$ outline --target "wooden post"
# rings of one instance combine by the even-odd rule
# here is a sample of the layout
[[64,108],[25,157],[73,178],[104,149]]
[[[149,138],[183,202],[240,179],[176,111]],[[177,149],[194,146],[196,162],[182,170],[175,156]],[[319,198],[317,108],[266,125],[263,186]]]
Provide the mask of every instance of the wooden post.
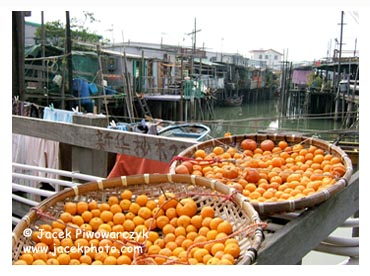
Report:
[[[97,47],[98,60],[99,72],[99,76],[102,87],[103,94],[104,98],[103,99],[105,108],[106,116],[106,127],[109,123],[109,114],[106,96],[106,92],[104,84],[103,69],[102,67],[101,56],[100,46],[98,44]],[[97,99],[98,102],[97,107],[97,112],[100,113],[101,111],[101,99]]]
[[183,70],[183,58],[181,55],[181,74],[180,72],[181,79],[180,96],[180,116],[179,120],[182,121],[184,120],[184,114],[183,116],[184,108],[184,102],[183,95],[184,95],[183,91],[184,87],[183,83],[184,79]]
[[20,11],[12,11],[12,42],[13,46],[12,57],[12,96],[19,96],[19,100],[23,101],[25,97],[24,92],[25,88],[24,79],[24,12]]
[[144,82],[145,68],[144,51],[142,51],[141,61],[140,72],[140,93],[143,93],[144,91]]
[[[110,153],[105,151],[99,150],[90,149],[77,146],[72,146],[71,161],[72,159],[72,171],[77,171],[81,173],[102,177],[107,177],[114,161],[115,154]],[[73,118],[73,124],[86,125],[107,128],[107,118],[98,116],[74,115]]]

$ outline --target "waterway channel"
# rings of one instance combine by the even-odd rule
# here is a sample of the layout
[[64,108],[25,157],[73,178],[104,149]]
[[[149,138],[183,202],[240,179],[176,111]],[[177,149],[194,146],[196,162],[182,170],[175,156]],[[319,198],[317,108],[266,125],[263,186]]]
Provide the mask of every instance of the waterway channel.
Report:
[[[234,135],[249,133],[254,133],[264,131],[279,132],[283,131],[297,133],[295,132],[306,133],[327,140],[334,139],[343,131],[348,131],[343,128],[341,122],[333,120],[334,114],[302,114],[299,112],[290,112],[283,116],[279,109],[279,98],[273,98],[268,100],[248,103],[243,103],[243,105],[236,107],[215,107],[215,119],[206,123],[211,127],[211,137],[222,137],[227,131]],[[357,140],[352,134],[351,140]]]

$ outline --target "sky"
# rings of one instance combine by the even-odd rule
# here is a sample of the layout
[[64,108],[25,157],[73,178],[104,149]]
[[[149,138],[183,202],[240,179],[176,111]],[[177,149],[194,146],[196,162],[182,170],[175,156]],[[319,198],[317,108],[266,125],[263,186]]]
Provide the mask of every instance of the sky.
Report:
[[[180,6],[176,5],[135,5],[121,4],[114,7],[104,8],[91,6],[69,9],[71,16],[83,21],[83,11],[91,12],[99,22],[92,24],[86,24],[89,30],[105,37],[116,43],[124,41],[147,42],[187,46],[191,46],[193,36],[188,34],[194,31],[196,20],[196,47],[203,47],[207,50],[217,52],[238,53],[246,57],[251,57],[250,50],[273,49],[281,53],[285,53],[290,61],[316,60],[333,55],[334,48],[339,49],[339,45],[334,39],[340,40],[340,29],[341,11],[344,10],[343,46],[344,54],[352,55],[355,48],[360,51],[359,35],[360,31],[359,17],[361,17],[361,7],[355,6],[330,6],[309,5],[305,6],[289,5],[253,5],[230,1],[231,4],[199,5],[201,4]],[[41,10],[44,10],[44,22],[59,20],[65,23],[65,9],[51,7],[40,9],[36,7],[31,9],[33,15],[25,19],[30,22],[41,23]]]

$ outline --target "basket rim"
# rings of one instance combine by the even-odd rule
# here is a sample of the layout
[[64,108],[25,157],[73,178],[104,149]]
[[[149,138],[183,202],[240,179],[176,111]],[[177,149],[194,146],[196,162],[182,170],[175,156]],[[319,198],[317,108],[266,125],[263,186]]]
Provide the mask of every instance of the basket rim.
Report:
[[[248,199],[234,189],[216,180],[212,180],[201,176],[172,174],[161,174],[143,174],[124,176],[108,179],[92,181],[74,186],[57,193],[44,200],[38,205],[30,210],[15,227],[12,234],[12,246],[13,250],[17,246],[24,229],[28,227],[33,220],[37,218],[37,211],[45,211],[56,203],[61,202],[67,199],[97,191],[102,191],[109,188],[123,188],[135,185],[152,185],[164,183],[174,183],[202,186],[229,196],[233,196],[233,201],[239,206],[248,217],[252,223],[260,224],[262,222],[258,213]],[[255,253],[259,248],[264,238],[262,227],[258,226],[254,233],[254,238],[248,252],[239,262],[250,264],[257,257]]]
[[[332,154],[333,153],[340,157],[346,169],[345,174],[334,184],[330,187],[301,198],[276,202],[260,202],[250,201],[252,205],[260,215],[269,215],[277,213],[297,211],[306,208],[312,207],[326,200],[336,193],[338,192],[348,185],[353,172],[352,162],[349,156],[340,147],[318,138],[294,134],[264,133],[253,133],[249,134],[243,134],[217,138],[208,140],[191,146],[179,153],[178,156],[182,157],[186,157],[189,153],[194,152],[198,149],[203,149],[208,146],[225,145],[236,145],[241,141],[248,138],[257,141],[261,141],[265,139],[270,139],[274,141],[279,140],[283,140],[289,143],[299,143],[303,142],[320,147]],[[174,174],[175,168],[179,161],[176,160],[170,165],[169,172]]]

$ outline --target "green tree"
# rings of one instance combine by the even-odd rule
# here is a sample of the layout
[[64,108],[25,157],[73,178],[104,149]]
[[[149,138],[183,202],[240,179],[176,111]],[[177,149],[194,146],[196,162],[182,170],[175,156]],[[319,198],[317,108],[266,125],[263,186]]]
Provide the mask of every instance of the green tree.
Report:
[[[102,37],[89,29],[87,25],[100,21],[95,18],[94,14],[86,11],[83,11],[83,19],[79,19],[75,17],[71,18],[70,23],[72,41],[76,41],[94,44],[99,42]],[[49,22],[44,23],[46,45],[47,44],[51,44],[55,46],[64,47],[66,32],[65,25],[59,20],[55,21]],[[39,27],[36,31],[35,35],[35,39],[36,43],[41,43],[42,37],[42,27]]]

